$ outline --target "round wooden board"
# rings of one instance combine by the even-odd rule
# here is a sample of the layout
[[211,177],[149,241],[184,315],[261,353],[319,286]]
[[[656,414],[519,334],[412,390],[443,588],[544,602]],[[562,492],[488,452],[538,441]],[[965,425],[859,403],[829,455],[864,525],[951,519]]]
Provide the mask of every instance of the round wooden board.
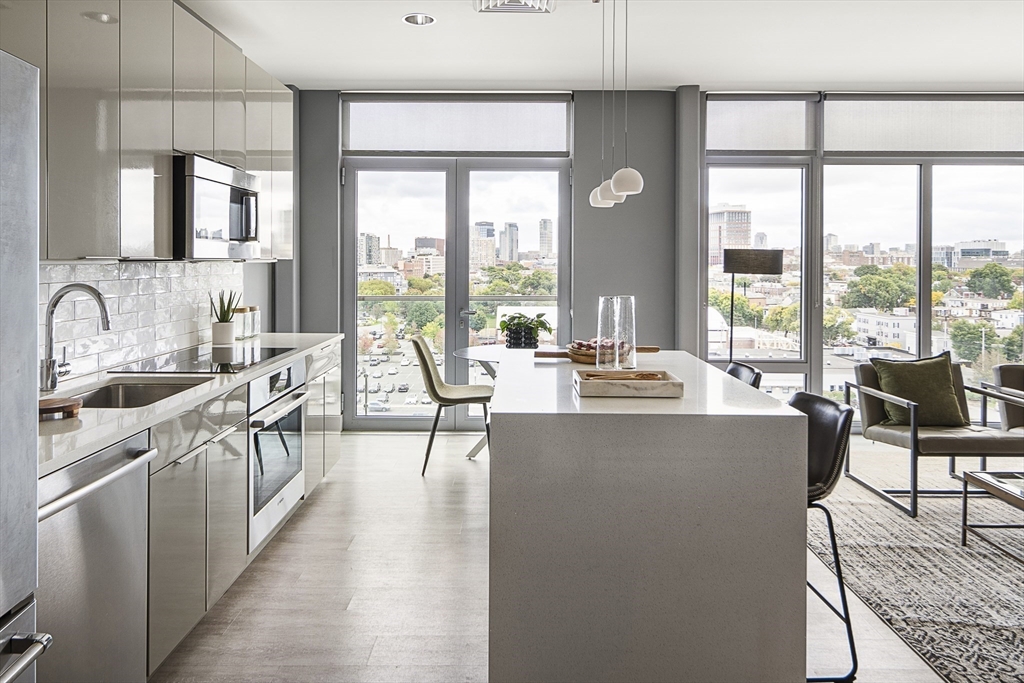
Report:
[[54,398],[40,400],[38,406],[40,419],[63,419],[77,416],[83,404],[82,398]]

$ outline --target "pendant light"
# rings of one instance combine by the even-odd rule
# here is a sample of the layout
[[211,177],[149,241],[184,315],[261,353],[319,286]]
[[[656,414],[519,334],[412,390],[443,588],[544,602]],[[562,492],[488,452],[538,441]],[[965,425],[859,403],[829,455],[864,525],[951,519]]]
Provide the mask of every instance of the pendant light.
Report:
[[604,177],[605,167],[604,153],[605,149],[605,49],[606,42],[605,33],[605,8],[602,4],[602,65],[601,88],[602,121],[601,126],[601,170],[602,182],[591,191],[589,198],[590,205],[595,208],[609,208],[615,205],[614,201],[601,198],[600,190],[606,181]]
[[[616,94],[616,56],[617,0],[612,0],[613,15],[612,28],[612,58],[611,62],[612,70],[612,101],[611,105],[612,111],[612,123],[611,160],[612,168],[615,168],[616,116],[615,98]],[[626,195],[615,192],[612,188],[611,179],[603,181],[598,187],[598,196],[601,200],[618,204],[625,201]],[[604,93],[602,88],[602,119],[604,119],[604,109],[603,105]],[[604,129],[602,125],[602,140]],[[604,146],[602,141],[602,155]],[[602,179],[603,177],[603,163],[602,165]]]
[[625,85],[624,89],[625,103],[624,138],[624,167],[614,173],[610,182],[610,190],[617,195],[627,196],[639,194],[643,190],[644,182],[642,175],[637,171],[629,166],[628,159],[628,65],[629,10],[628,5],[629,0],[625,0]]

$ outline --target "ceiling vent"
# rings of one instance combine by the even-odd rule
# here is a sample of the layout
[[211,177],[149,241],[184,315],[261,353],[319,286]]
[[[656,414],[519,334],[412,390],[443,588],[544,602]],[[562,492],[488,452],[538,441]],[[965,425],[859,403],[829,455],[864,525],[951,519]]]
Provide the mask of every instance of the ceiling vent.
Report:
[[555,0],[475,0],[477,12],[488,13],[520,13],[524,14],[551,13],[554,9]]

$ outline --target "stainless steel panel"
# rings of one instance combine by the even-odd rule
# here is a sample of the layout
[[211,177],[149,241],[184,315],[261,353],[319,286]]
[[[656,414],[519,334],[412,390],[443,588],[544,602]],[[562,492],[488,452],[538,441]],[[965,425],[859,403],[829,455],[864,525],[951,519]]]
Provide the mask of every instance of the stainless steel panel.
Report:
[[249,384],[249,412],[252,414],[304,383],[306,376],[305,359],[301,359],[287,366],[253,380]]
[[234,425],[234,430],[208,446],[207,459],[207,532],[208,536],[207,575],[207,609],[212,608],[246,567],[248,550],[247,540],[248,524],[247,483],[248,431],[246,421]]
[[306,376],[310,379],[316,379],[341,362],[341,344],[337,342],[333,342],[322,346],[307,356],[307,369]]
[[47,152],[46,117],[47,96],[46,91],[46,3],[38,0],[3,0],[3,17],[0,21],[0,49],[9,53],[39,68],[39,120],[36,128],[39,142],[39,204],[40,209],[38,247],[39,259],[46,259],[46,156]]
[[48,166],[47,170],[48,258],[119,257],[120,156],[119,151],[119,25],[87,18],[91,16],[119,18],[119,2],[115,0],[48,0],[47,7]]
[[342,401],[342,371],[339,364],[329,371],[324,377],[324,476],[328,474],[341,458],[341,433],[343,428]]
[[270,75],[249,59],[246,60],[246,171],[261,178],[261,192],[258,210],[260,233],[261,258],[272,258],[272,205],[273,201],[272,182],[272,79]]
[[151,439],[154,447],[159,449],[160,453],[150,466],[150,473],[154,473],[167,466],[173,461],[205,443],[247,416],[247,385],[241,385],[190,410],[155,426],[151,430]]
[[149,511],[150,534],[149,543],[149,645],[148,670],[150,675],[201,619],[206,610],[206,563],[207,449],[203,446],[149,477],[150,504]]
[[273,256],[278,259],[291,259],[293,255],[294,225],[293,212],[293,151],[294,145],[293,134],[293,92],[274,78],[272,92],[272,233],[272,246]]
[[[139,468],[88,496],[76,504],[39,523],[40,582],[36,595],[38,606],[38,630],[51,634],[56,645],[37,661],[38,681],[144,681],[146,677],[146,617],[148,488],[145,468]],[[131,461],[131,455],[148,447],[147,433],[142,433],[39,480],[39,497],[42,504],[56,500]]]
[[306,391],[310,397],[306,404],[305,435],[303,446],[303,455],[304,459],[303,468],[305,483],[305,496],[308,497],[322,480],[324,475],[324,378],[322,377],[306,384]]
[[[11,638],[17,634],[27,634],[36,632],[36,606],[34,600],[20,610],[7,621],[0,624],[0,673],[6,673],[11,666],[15,665],[21,656],[12,645]],[[34,663],[16,679],[17,683],[34,683],[36,678]]]
[[256,192],[260,192],[261,186],[260,178],[233,167],[194,155],[187,155],[184,159],[184,175],[196,177],[214,181],[214,182]]
[[245,58],[241,50],[219,35],[214,36],[214,138],[215,160],[242,169],[246,169],[246,104],[245,100],[246,70]]
[[212,158],[214,146],[213,134],[214,118],[213,94],[214,82],[214,32],[181,6],[174,4],[174,70],[173,74],[174,90],[174,147],[177,151],[198,153]]
[[36,526],[34,522],[36,506],[36,481],[38,477],[36,391],[38,292],[38,164],[38,69],[6,53],[0,53],[0,169],[0,276],[0,401],[0,574],[0,615],[31,595],[37,583]]
[[120,108],[121,184],[120,239],[121,256],[135,258],[173,258],[172,211],[173,99],[173,0],[150,0],[146,2],[125,2],[121,4],[120,29]]

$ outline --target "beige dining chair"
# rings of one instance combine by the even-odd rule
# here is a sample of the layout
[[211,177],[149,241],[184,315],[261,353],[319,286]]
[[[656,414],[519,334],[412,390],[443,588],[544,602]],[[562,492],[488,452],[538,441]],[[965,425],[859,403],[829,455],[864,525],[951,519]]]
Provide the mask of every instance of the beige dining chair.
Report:
[[419,361],[422,375],[428,397],[437,404],[437,408],[428,442],[421,476],[424,476],[441,413],[443,408],[471,404],[481,404],[483,408],[485,428],[489,442],[490,436],[488,414],[488,404],[493,394],[493,387],[481,385],[451,385],[444,382],[425,339],[420,334],[412,335],[411,340]]

